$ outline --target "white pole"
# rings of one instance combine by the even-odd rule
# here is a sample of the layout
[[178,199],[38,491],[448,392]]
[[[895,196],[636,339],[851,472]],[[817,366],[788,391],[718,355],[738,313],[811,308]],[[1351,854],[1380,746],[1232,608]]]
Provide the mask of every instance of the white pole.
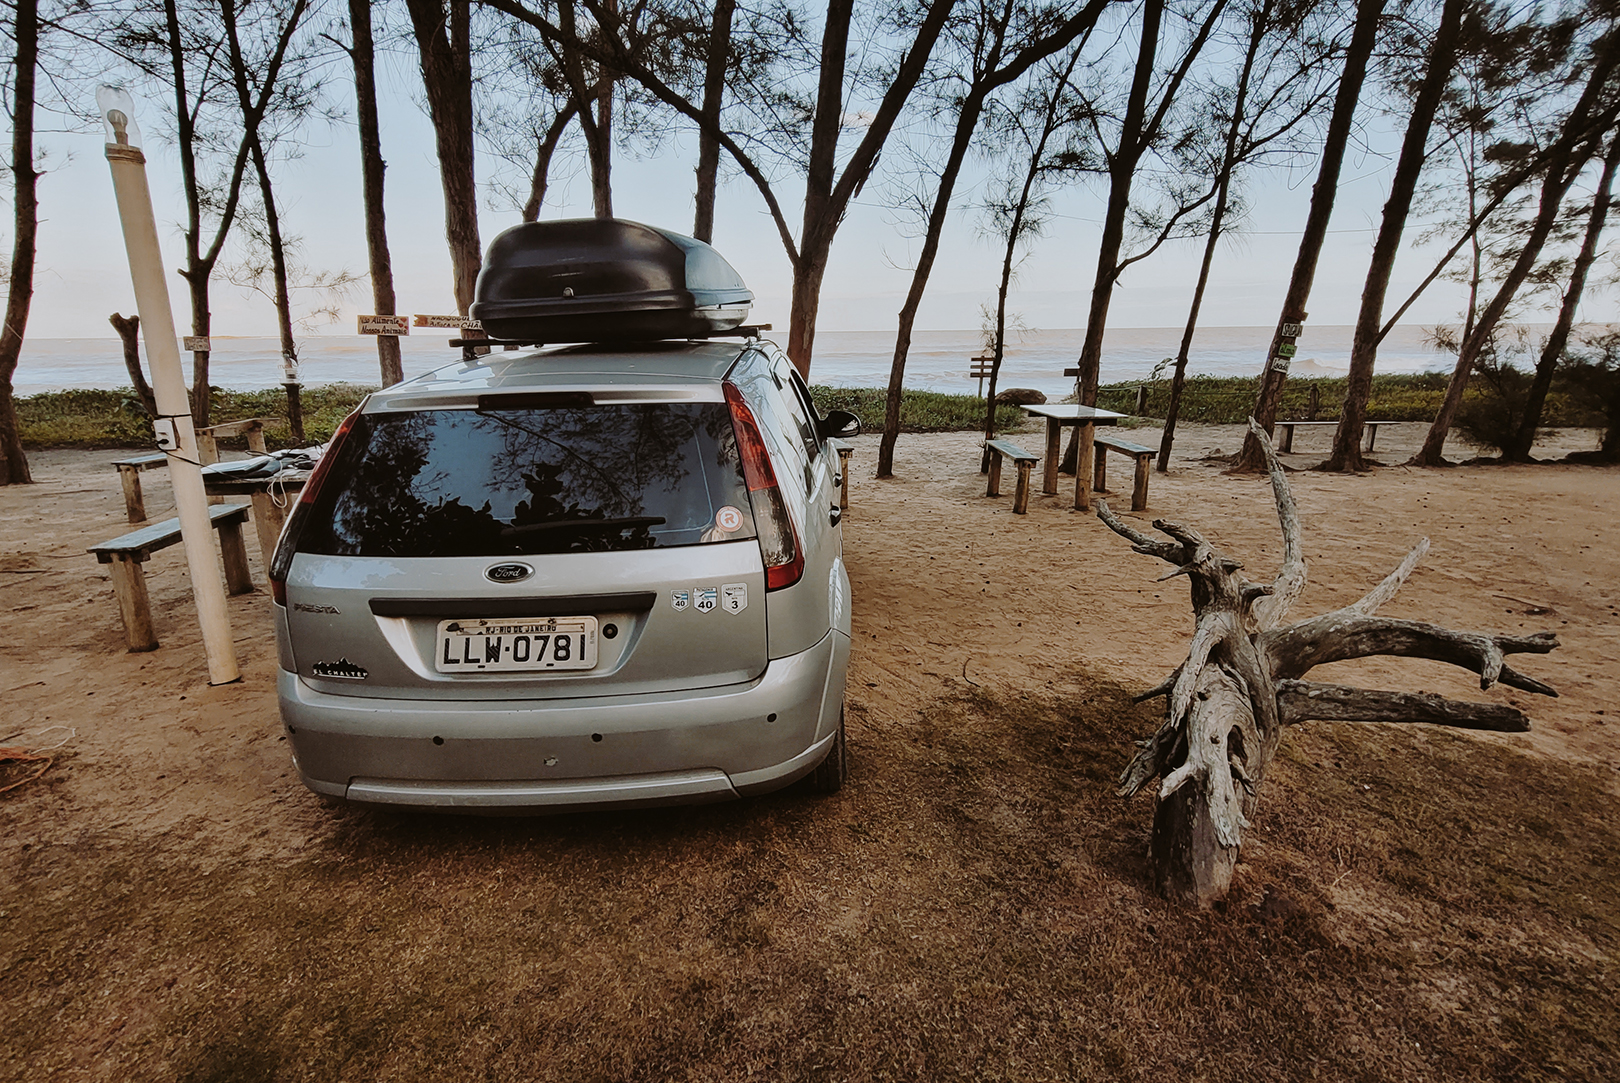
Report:
[[133,120],[133,99],[119,88],[101,87],[96,97],[109,137],[105,150],[111,170],[159,417],[155,421],[160,446],[165,446],[164,428],[172,428],[172,437],[165,447],[195,602],[197,607],[212,686],[240,680],[219,564],[216,560],[206,494],[202,480],[197,440],[187,395],[142,151],[139,147],[139,130]]

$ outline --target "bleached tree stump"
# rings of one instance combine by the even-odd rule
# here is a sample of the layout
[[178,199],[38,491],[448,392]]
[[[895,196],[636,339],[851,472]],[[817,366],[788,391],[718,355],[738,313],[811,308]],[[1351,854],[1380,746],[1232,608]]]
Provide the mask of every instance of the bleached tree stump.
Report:
[[1161,579],[1188,575],[1196,624],[1187,658],[1164,682],[1136,699],[1166,698],[1166,718],[1155,735],[1137,742],[1138,750],[1121,777],[1120,796],[1130,797],[1159,778],[1151,856],[1158,886],[1165,896],[1205,907],[1226,895],[1259,791],[1285,726],[1309,720],[1415,722],[1508,732],[1528,731],[1529,718],[1512,706],[1451,700],[1436,695],[1360,689],[1301,680],[1316,665],[1374,655],[1418,657],[1448,662],[1478,672],[1483,690],[1498,684],[1555,697],[1554,689],[1505,665],[1505,654],[1550,652],[1558,645],[1552,632],[1516,636],[1454,631],[1427,623],[1375,617],[1376,610],[1393,597],[1430,546],[1423,538],[1390,575],[1354,604],[1289,626],[1281,623],[1307,582],[1299,523],[1287,479],[1262,428],[1249,423],[1264,452],[1284,540],[1283,567],[1269,586],[1242,577],[1242,564],[1212,547],[1195,529],[1159,519],[1152,525],[1171,540],[1160,540],[1138,532],[1098,500],[1098,517],[1140,551],[1176,566]]

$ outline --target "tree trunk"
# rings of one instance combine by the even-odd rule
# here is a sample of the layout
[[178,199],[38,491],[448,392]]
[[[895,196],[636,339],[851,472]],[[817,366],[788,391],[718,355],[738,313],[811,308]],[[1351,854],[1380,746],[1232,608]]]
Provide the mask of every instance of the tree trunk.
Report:
[[1000,370],[1005,354],[1005,341],[1007,300],[1017,247],[1025,227],[1025,219],[1036,181],[1041,172],[1046,148],[1059,125],[1058,114],[1063,98],[1064,88],[1080,58],[1083,44],[1075,48],[1047,100],[1041,133],[1031,154],[1007,234],[997,291],[995,337],[984,424],[985,448],[981,457],[981,473],[988,471],[990,455],[988,443],[995,436],[996,398]]
[[446,235],[452,264],[454,297],[459,313],[465,316],[472,301],[482,255],[478,228],[470,49],[470,0],[448,0],[448,15],[443,0],[406,0],[420,54],[420,66],[434,130],[445,206]]
[[537,149],[535,162],[531,175],[530,194],[521,212],[523,222],[536,222],[549,186],[549,167],[561,138],[576,112],[575,104],[570,100],[558,112],[544,134],[537,134]]
[[[961,103],[952,144],[940,178],[926,228],[924,245],[917,262],[908,294],[898,317],[898,329],[886,398],[884,431],[881,436],[876,478],[892,478],[894,453],[899,431],[903,379],[916,316],[939,248],[940,239],[959,174],[982,111],[985,94],[976,85]],[[1000,40],[999,34],[990,54],[988,68],[993,71],[999,58]]]
[[32,299],[38,223],[37,181],[33,148],[35,93],[39,34],[37,0],[18,0],[15,6],[14,35],[15,45],[12,108],[13,133],[11,162],[14,210],[14,243],[4,327],[0,331],[0,484],[27,484],[33,481],[21,440],[12,382],[18,365]]
[[1099,247],[1086,329],[1078,365],[1077,392],[1081,405],[1095,405],[1103,340],[1111,297],[1118,275],[1118,263],[1135,170],[1152,137],[1144,129],[1148,97],[1157,56],[1160,27],[1165,6],[1164,0],[1145,0],[1137,59],[1118,146],[1109,163],[1110,186]]
[[144,372],[141,362],[139,348],[139,316],[124,317],[118,313],[113,313],[108,319],[120,337],[124,362],[134,390],[147,416],[155,419],[158,415],[154,394]]
[[1214,257],[1221,235],[1230,195],[1231,180],[1236,167],[1237,147],[1242,129],[1249,85],[1261,45],[1270,27],[1270,17],[1273,5],[1269,1],[1252,14],[1248,46],[1236,86],[1231,120],[1227,131],[1217,184],[1216,200],[1196,285],[1174,367],[1169,401],[1156,466],[1158,472],[1167,473],[1190,354],[1190,348],[1195,332]]
[[1409,461],[1409,465],[1442,466],[1444,444],[1461,403],[1473,364],[1493,334],[1497,323],[1534,267],[1540,253],[1557,222],[1563,198],[1596,148],[1590,140],[1578,141],[1573,136],[1599,121],[1598,129],[1605,132],[1614,122],[1616,111],[1611,105],[1594,118],[1593,111],[1618,57],[1612,48],[1592,67],[1585,90],[1565,121],[1564,134],[1547,164],[1540,194],[1537,215],[1522,243],[1521,251],[1488,305],[1480,315],[1470,335],[1463,341],[1443,402],[1419,452]]
[[1598,242],[1604,228],[1611,201],[1611,188],[1616,169],[1620,162],[1620,133],[1611,139],[1594,198],[1582,244],[1575,258],[1568,286],[1564,293],[1558,317],[1543,349],[1530,387],[1520,428],[1509,446],[1503,450],[1503,458],[1514,461],[1528,461],[1552,379],[1565,351],[1590,268],[1596,257]]
[[[702,112],[706,122],[719,128],[726,78],[731,50],[731,37],[735,0],[716,0],[708,46]],[[718,141],[706,130],[700,128],[693,237],[706,243],[712,241],[720,147]]]
[[1370,260],[1354,334],[1346,391],[1330,457],[1324,470],[1356,473],[1367,468],[1360,452],[1388,286],[1419,177],[1427,157],[1427,141],[1435,113],[1450,77],[1464,7],[1463,0],[1445,0],[1438,27],[1431,43],[1425,74],[1416,95]]
[[[349,0],[352,43],[350,53],[354,71],[361,151],[366,235],[374,312],[383,315],[396,314],[396,303],[386,225],[384,187],[386,164],[381,152],[374,63],[374,48],[370,0]],[[382,386],[386,387],[403,380],[402,358],[398,337],[378,334],[376,341]]]
[[[599,70],[596,88],[596,109],[593,140],[590,153],[594,215],[598,218],[612,218],[613,214],[611,174],[614,131],[614,97],[617,80],[612,72],[604,68]],[[604,8],[613,15],[617,15],[617,0],[604,0]]]
[[[1276,357],[1285,324],[1304,324],[1315,271],[1332,213],[1342,165],[1385,0],[1357,0],[1357,14],[1321,156],[1306,223],[1276,329],[1268,350],[1253,416],[1267,436],[1272,433],[1289,365],[1288,360]],[[1264,457],[1255,435],[1248,435],[1231,472],[1259,472],[1264,469]]]
[[819,294],[830,252],[830,245],[823,245],[813,254],[803,249],[794,267],[789,324],[786,348],[790,359],[803,377],[808,378],[819,305]]
[[1512,705],[1451,701],[1435,695],[1356,689],[1299,680],[1316,665],[1380,655],[1421,658],[1450,663],[1480,673],[1482,689],[1495,684],[1552,696],[1554,689],[1505,665],[1506,654],[1547,653],[1559,645],[1552,633],[1502,635],[1453,631],[1427,623],[1376,617],[1376,610],[1394,596],[1429,547],[1423,538],[1394,571],[1352,605],[1286,626],[1283,621],[1306,584],[1302,534],[1287,478],[1258,422],[1251,421],[1269,475],[1284,542],[1281,570],[1271,584],[1251,583],[1241,575],[1242,564],[1216,548],[1190,527],[1161,520],[1153,524],[1169,542],[1140,533],[1098,501],[1098,517],[1140,551],[1176,566],[1169,575],[1188,575],[1196,624],[1186,659],[1163,683],[1135,698],[1166,697],[1165,719],[1153,737],[1137,742],[1137,751],[1121,775],[1120,796],[1129,797],[1159,778],[1151,848],[1156,883],[1168,898],[1208,907],[1226,895],[1259,792],[1286,726],[1311,719],[1426,723],[1510,732],[1527,731],[1530,721]]
[[[192,310],[192,334],[211,343],[211,311],[209,293],[209,281],[212,271],[212,265],[199,266],[195,277],[186,275]],[[191,410],[195,426],[201,428],[210,425],[211,409],[211,387],[209,381],[209,367],[211,349],[193,350],[193,378],[191,390]]]
[[[255,136],[251,150],[263,200],[274,285],[274,296],[280,342],[285,370],[291,374],[297,371],[298,359],[292,324],[289,287],[284,245],[275,204],[272,183],[260,141]],[[298,383],[289,377],[284,385],[288,398],[288,408],[291,437],[295,444],[302,445],[304,438]]]

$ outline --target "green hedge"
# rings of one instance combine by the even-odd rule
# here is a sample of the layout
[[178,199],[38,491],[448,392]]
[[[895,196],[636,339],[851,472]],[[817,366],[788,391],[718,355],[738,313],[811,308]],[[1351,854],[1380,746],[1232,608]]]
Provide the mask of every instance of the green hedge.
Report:
[[[80,389],[37,394],[16,400],[24,447],[139,448],[152,445],[151,429],[132,388],[108,390]],[[902,429],[908,432],[975,431],[982,425],[984,400],[971,396],[907,390],[902,398]],[[235,391],[213,388],[211,416],[215,424],[257,416],[277,419],[266,428],[267,443],[273,448],[289,446],[285,394],[280,388],[257,391]],[[302,396],[306,444],[325,443],[341,419],[375,388],[358,385],[338,384],[306,388]],[[859,415],[865,432],[882,430],[885,396],[883,389],[846,389],[817,386],[811,389],[819,410],[843,409]],[[1015,428],[1023,415],[1016,407],[1004,406],[998,410],[998,428]]]
[[[1367,420],[1431,422],[1438,413],[1451,374],[1447,373],[1374,375]],[[1182,421],[1216,424],[1244,424],[1253,409],[1259,386],[1258,378],[1196,376],[1188,378],[1184,386],[1179,416]],[[1314,385],[1319,395],[1318,420],[1332,420],[1339,417],[1348,380],[1341,378],[1294,378],[1285,383],[1278,420],[1306,420],[1311,389]],[[1112,384],[1099,389],[1098,406],[1134,414],[1138,386],[1148,387],[1146,417],[1165,418],[1170,394],[1169,379]],[[1577,426],[1596,427],[1604,424],[1601,412],[1557,379],[1547,401],[1541,423],[1546,427]],[[1492,395],[1491,390],[1475,378],[1465,395],[1465,404]]]
[[[152,429],[132,388],[107,389],[77,389],[42,393],[17,399],[20,434],[25,447],[138,448],[152,445]],[[257,416],[277,419],[265,429],[267,442],[273,448],[289,446],[291,441],[286,419],[286,399],[284,390],[236,391],[213,387],[211,397],[211,416],[215,424]],[[307,445],[324,443],[344,416],[375,388],[348,384],[331,384],[305,389],[301,397]]]
[[[984,400],[974,395],[948,394],[925,391],[903,391],[901,402],[901,431],[907,432],[982,431],[985,406]],[[843,409],[861,418],[863,433],[878,433],[883,429],[887,392],[880,388],[838,388],[816,385],[811,387],[813,401],[823,414],[832,409]],[[1017,407],[1004,405],[997,409],[997,429],[1003,431],[1016,428],[1024,416]]]

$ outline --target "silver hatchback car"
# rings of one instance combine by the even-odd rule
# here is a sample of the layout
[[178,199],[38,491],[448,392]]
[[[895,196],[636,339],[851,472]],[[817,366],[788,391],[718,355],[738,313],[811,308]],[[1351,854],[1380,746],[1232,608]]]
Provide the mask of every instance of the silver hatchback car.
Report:
[[772,343],[751,337],[741,342],[661,341],[502,352],[454,365],[374,394],[340,427],[287,525],[271,571],[279,645],[278,693],[283,721],[301,779],[315,793],[359,803],[456,811],[553,811],[715,801],[768,792],[810,775],[819,791],[838,790],[846,774],[842,702],[850,649],[851,593],[842,555],[836,456],[827,441],[859,427],[849,413],[820,418],[796,369]]

